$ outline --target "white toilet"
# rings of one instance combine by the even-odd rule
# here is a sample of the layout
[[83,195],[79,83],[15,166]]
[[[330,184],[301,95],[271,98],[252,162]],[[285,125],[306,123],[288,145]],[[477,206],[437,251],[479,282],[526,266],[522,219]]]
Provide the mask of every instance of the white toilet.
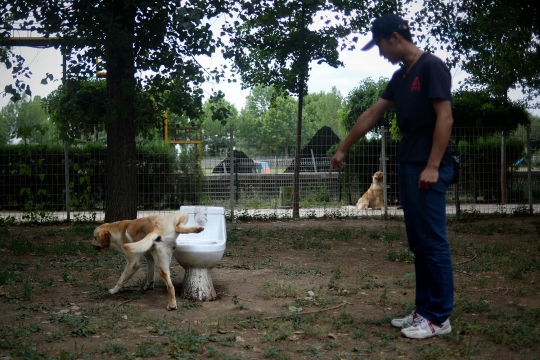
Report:
[[185,271],[182,288],[180,292],[180,296],[185,299],[200,301],[208,301],[213,300],[217,297],[209,271],[211,269],[218,265],[222,258],[226,247],[226,236],[225,213],[223,207],[189,206],[183,206],[179,209],[189,214],[189,219],[186,226],[192,226],[197,225],[205,227],[203,231],[199,233],[183,234],[178,235],[176,242],[177,246],[174,252],[174,256]]

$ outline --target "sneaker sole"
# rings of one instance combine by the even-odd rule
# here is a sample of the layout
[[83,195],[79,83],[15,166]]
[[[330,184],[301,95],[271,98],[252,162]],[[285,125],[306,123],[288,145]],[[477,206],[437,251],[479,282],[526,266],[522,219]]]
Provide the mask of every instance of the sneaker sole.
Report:
[[414,336],[415,335],[420,335],[418,334],[409,334],[413,336],[408,335],[402,331],[401,333],[402,337],[413,339],[424,339],[443,335],[448,334],[452,331],[452,327],[450,325],[448,328],[441,331],[435,334],[431,334],[424,336]]

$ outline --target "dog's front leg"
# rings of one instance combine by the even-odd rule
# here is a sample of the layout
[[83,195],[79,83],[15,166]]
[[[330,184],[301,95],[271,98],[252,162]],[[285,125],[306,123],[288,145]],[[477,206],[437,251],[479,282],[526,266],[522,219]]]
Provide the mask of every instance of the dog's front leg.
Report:
[[127,260],[127,264],[119,280],[116,285],[113,289],[109,289],[109,294],[114,294],[118,292],[124,285],[135,273],[139,269],[140,265],[140,258],[139,254],[133,254],[129,253],[126,254]]
[[147,253],[145,253],[145,257],[147,262],[147,280],[145,285],[144,290],[150,290],[154,289],[155,279],[155,266],[154,259],[151,254]]

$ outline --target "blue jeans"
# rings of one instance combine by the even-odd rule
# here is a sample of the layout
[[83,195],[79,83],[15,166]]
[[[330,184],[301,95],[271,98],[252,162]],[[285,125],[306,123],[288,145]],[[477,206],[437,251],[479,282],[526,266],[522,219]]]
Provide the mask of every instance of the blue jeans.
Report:
[[446,234],[446,201],[445,194],[453,175],[453,166],[440,166],[439,171],[439,181],[429,189],[419,189],[418,185],[419,177],[425,166],[411,163],[399,163],[399,191],[405,219],[406,231],[410,249],[415,256],[416,292],[416,312],[428,320],[438,324],[447,320],[452,311],[454,290],[452,265],[448,240]]

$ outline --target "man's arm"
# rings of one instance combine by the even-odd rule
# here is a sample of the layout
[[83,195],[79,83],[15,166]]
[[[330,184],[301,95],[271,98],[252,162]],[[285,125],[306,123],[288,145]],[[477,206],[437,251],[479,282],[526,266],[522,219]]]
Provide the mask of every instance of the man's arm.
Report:
[[434,133],[432,149],[425,169],[421,174],[419,180],[419,188],[426,189],[437,183],[439,175],[438,171],[442,158],[450,140],[453,122],[452,110],[451,105],[451,101],[440,99],[434,99],[433,104],[437,117]]
[[393,106],[393,102],[380,98],[374,104],[359,116],[350,132],[340,146],[332,158],[330,164],[330,172],[331,174],[333,169],[341,170],[345,165],[344,161],[345,155],[350,148],[362,137],[373,128],[386,111]]

